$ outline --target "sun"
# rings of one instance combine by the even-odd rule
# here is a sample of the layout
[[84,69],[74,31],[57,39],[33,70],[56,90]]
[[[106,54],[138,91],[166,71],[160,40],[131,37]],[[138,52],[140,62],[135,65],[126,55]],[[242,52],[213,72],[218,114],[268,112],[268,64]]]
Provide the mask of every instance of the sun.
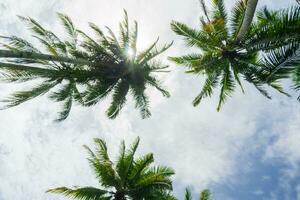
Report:
[[134,55],[134,50],[132,48],[128,48],[126,52],[127,56],[130,58],[132,58]]

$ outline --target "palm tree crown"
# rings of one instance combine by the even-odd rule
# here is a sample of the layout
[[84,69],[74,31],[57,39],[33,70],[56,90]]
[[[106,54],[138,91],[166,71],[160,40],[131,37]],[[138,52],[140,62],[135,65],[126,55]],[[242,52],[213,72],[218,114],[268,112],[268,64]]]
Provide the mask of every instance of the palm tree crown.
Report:
[[132,30],[129,27],[128,17],[126,11],[124,21],[120,23],[120,34],[119,38],[107,27],[107,34],[94,24],[90,22],[90,26],[94,31],[97,36],[95,40],[83,32],[75,28],[72,22],[68,16],[61,14],[58,15],[64,26],[67,33],[67,40],[62,40],[52,32],[46,29],[33,19],[20,17],[27,22],[33,32],[33,37],[38,40],[48,54],[44,54],[37,48],[27,41],[19,37],[14,36],[1,38],[7,41],[3,46],[6,50],[0,50],[0,58],[5,58],[4,62],[0,62],[0,66],[1,80],[12,82],[22,82],[37,79],[44,80],[41,84],[29,90],[17,92],[10,97],[4,100],[7,108],[18,105],[26,101],[47,93],[55,87],[59,87],[55,90],[50,92],[49,99],[59,102],[63,102],[63,108],[59,115],[58,120],[63,120],[67,118],[74,101],[84,106],[90,106],[94,105],[110,94],[112,94],[112,101],[107,111],[108,118],[115,118],[119,113],[125,104],[129,91],[135,100],[135,106],[140,110],[142,118],[150,117],[149,104],[149,99],[145,92],[147,86],[151,86],[157,89],[166,97],[170,96],[168,92],[162,87],[160,82],[154,75],[155,72],[165,72],[166,66],[153,58],[167,50],[172,44],[165,45],[160,49],[157,48],[158,39],[148,48],[143,51],[137,51],[136,46],[137,42],[138,26],[136,21]]
[[202,0],[202,6],[205,11],[206,19],[200,18],[201,25],[200,30],[193,29],[182,23],[173,21],[171,25],[174,32],[183,37],[188,46],[199,48],[199,52],[179,57],[170,57],[171,60],[180,65],[188,66],[188,73],[205,75],[206,79],[200,94],[193,100],[193,105],[197,106],[203,98],[211,96],[216,88],[220,87],[219,101],[217,111],[232,93],[238,84],[244,93],[241,77],[252,84],[266,97],[271,98],[263,86],[270,86],[280,92],[287,95],[283,90],[279,82],[280,79],[286,78],[290,78],[291,72],[299,68],[299,62],[295,61],[299,58],[299,46],[300,42],[299,37],[300,7],[294,7],[288,10],[278,11],[270,11],[266,8],[261,10],[257,13],[257,20],[251,22],[243,34],[239,35],[245,16],[247,5],[247,1],[243,0],[238,1],[232,11],[232,16],[227,15],[223,0],[212,0],[213,10],[210,14],[206,9],[204,2]]
[[100,189],[92,187],[79,187],[72,189],[65,187],[61,187],[48,190],[48,192],[55,193],[59,193],[76,199],[85,200],[124,200],[128,199],[135,200],[155,200],[159,199],[166,200],[175,200],[174,197],[169,193],[172,189],[172,182],[170,178],[174,173],[174,172],[171,168],[162,166],[150,166],[154,161],[153,154],[151,153],[145,155],[138,158],[134,158],[139,142],[139,138],[137,138],[130,148],[126,149],[124,141],[121,144],[120,153],[115,164],[110,160],[107,149],[106,143],[100,139],[95,139],[96,149],[94,152],[88,147],[84,146],[87,150],[89,154],[89,158],[88,159],[95,174],[102,188]]
[[[198,199],[203,200],[212,200],[211,193],[208,189],[206,189],[202,191],[200,195],[200,198]],[[185,194],[184,200],[192,200],[193,198],[192,199],[192,194],[190,190],[188,189],[186,189]]]

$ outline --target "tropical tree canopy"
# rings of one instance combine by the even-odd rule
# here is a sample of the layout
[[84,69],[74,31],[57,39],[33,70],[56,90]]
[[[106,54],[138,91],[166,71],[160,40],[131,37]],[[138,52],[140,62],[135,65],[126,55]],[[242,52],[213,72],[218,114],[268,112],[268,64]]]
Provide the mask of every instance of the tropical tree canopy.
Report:
[[158,39],[144,51],[138,51],[137,46],[138,24],[134,21],[134,26],[130,28],[127,14],[125,10],[125,17],[119,26],[121,31],[118,38],[110,28],[106,27],[107,31],[102,31],[99,27],[92,23],[88,24],[95,33],[96,37],[92,38],[83,32],[75,28],[73,23],[69,17],[63,14],[57,14],[65,29],[67,35],[66,39],[61,39],[51,31],[45,28],[32,18],[19,17],[28,24],[33,36],[41,44],[38,48],[24,39],[16,36],[1,37],[4,42],[2,51],[0,48],[0,77],[2,81],[13,82],[27,82],[33,80],[40,80],[41,83],[29,89],[16,92],[9,97],[3,100],[5,104],[4,108],[8,108],[19,105],[24,102],[47,93],[51,100],[62,103],[62,109],[57,120],[60,121],[67,118],[74,103],[77,103],[83,106],[92,106],[111,94],[112,101],[106,112],[108,117],[113,119],[117,116],[125,104],[130,92],[135,102],[135,107],[140,110],[143,119],[151,115],[149,108],[149,98],[146,93],[146,87],[152,86],[162,93],[166,98],[171,95],[162,87],[161,83],[155,75],[156,72],[166,72],[165,69],[169,66],[163,65],[160,61],[153,59],[168,49],[172,44],[165,45],[161,48],[157,48]]
[[96,139],[94,140],[96,147],[94,152],[89,147],[84,146],[89,155],[88,160],[97,179],[99,180],[100,188],[90,187],[79,187],[73,188],[61,187],[47,190],[47,192],[56,193],[75,199],[84,200],[124,200],[128,199],[135,200],[155,200],[159,199],[164,200],[176,200],[170,193],[172,189],[172,184],[171,177],[174,173],[173,169],[163,166],[152,166],[154,159],[152,152],[138,158],[135,158],[135,154],[139,144],[139,138],[137,138],[129,149],[126,148],[124,141],[121,143],[119,156],[114,164],[109,157],[106,143],[101,139]]
[[[202,191],[200,195],[200,198],[198,199],[203,200],[212,200],[211,193],[208,189],[206,189]],[[188,189],[186,189],[185,194],[184,200],[193,200],[191,191]]]
[[227,14],[223,0],[211,0],[213,8],[209,12],[203,0],[201,2],[205,17],[200,17],[200,30],[189,27],[185,24],[174,21],[171,24],[172,30],[178,35],[183,37],[185,42],[188,47],[198,48],[198,52],[178,57],[169,57],[173,62],[188,68],[187,73],[206,76],[204,84],[200,92],[193,101],[193,105],[197,106],[203,98],[212,96],[216,89],[220,90],[217,110],[219,110],[229,96],[234,92],[236,85],[240,87],[242,92],[244,92],[242,79],[253,85],[267,98],[271,98],[265,87],[269,86],[282,93],[288,95],[283,89],[280,83],[281,79],[293,79],[295,90],[300,90],[300,58],[299,54],[300,36],[300,7],[296,6],[283,10],[271,11],[266,8],[261,9],[255,13],[255,18],[243,34],[239,34],[245,18],[251,18],[251,13],[246,13],[247,6],[252,6],[250,10],[254,11],[253,7],[258,1],[251,1],[239,0],[235,5],[230,15]]

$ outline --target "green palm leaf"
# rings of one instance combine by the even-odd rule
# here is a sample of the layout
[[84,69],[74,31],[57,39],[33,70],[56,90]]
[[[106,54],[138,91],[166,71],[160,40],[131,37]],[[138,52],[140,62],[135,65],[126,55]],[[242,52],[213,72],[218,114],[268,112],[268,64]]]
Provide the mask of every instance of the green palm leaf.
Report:
[[1,101],[6,103],[8,104],[4,107],[4,109],[16,106],[27,101],[32,99],[36,97],[44,94],[58,84],[58,82],[51,82],[49,83],[43,83],[38,86],[26,91],[21,91],[13,93],[9,98],[3,100]]
[[187,188],[185,192],[185,196],[184,200],[192,200],[192,195],[190,190],[188,189]]
[[121,80],[115,87],[114,92],[111,104],[107,111],[107,114],[109,118],[113,119],[117,116],[124,105],[126,101],[126,96],[129,89],[129,85],[127,81],[125,81]]
[[59,187],[61,188],[50,189],[46,191],[50,193],[55,193],[62,194],[67,197],[70,197],[74,199],[83,200],[109,200],[110,198],[105,196],[107,192],[105,190],[101,190],[96,188],[90,187],[86,187],[75,189],[71,189],[64,187]]
[[205,81],[204,85],[199,95],[195,97],[195,99],[193,101],[193,105],[195,106],[199,105],[202,99],[206,97],[210,97],[212,95],[214,87],[215,88],[216,88],[219,81],[219,75],[221,74],[209,74]]

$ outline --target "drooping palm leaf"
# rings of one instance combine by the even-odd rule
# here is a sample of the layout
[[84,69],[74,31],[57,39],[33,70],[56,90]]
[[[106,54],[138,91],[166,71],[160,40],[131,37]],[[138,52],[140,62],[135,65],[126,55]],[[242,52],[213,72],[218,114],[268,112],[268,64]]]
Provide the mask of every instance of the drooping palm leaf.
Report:
[[65,187],[61,187],[59,188],[51,189],[47,190],[47,192],[61,194],[67,197],[70,197],[74,199],[81,200],[96,200],[94,199],[101,200],[108,200],[112,198],[106,196],[107,192],[108,191],[98,189],[98,188],[89,187],[85,187],[76,189],[70,189]]

